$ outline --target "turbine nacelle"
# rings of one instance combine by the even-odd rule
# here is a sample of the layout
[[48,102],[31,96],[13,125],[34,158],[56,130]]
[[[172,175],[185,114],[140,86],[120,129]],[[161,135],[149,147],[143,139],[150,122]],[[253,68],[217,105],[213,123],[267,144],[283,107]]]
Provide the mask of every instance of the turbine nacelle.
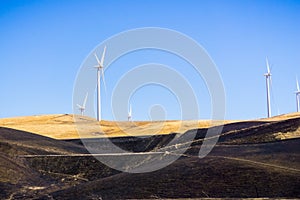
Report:
[[265,73],[264,76],[269,77],[273,75],[270,73]]
[[78,109],[83,110],[86,108],[78,104],[77,105]]

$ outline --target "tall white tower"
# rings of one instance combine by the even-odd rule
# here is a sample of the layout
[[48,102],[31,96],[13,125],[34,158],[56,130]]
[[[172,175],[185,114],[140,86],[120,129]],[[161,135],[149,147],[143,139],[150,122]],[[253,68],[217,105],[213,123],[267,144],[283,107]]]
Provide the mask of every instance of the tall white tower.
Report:
[[94,66],[97,70],[97,120],[100,121],[101,121],[101,91],[100,88],[101,88],[100,79],[102,74],[102,78],[104,86],[105,86],[104,71],[104,64],[103,66],[106,49],[106,46],[105,46],[103,51],[101,61],[99,60],[97,55],[96,53],[94,54],[96,58],[98,64],[95,66]]
[[298,81],[298,77],[296,80],[296,85],[297,89],[295,93],[296,95],[296,100],[297,112],[300,112],[300,90]]
[[264,75],[266,78],[266,83],[267,99],[267,116],[268,118],[271,117],[271,108],[270,97],[270,93],[271,77],[271,73],[268,60],[266,57],[267,73],[264,74]]

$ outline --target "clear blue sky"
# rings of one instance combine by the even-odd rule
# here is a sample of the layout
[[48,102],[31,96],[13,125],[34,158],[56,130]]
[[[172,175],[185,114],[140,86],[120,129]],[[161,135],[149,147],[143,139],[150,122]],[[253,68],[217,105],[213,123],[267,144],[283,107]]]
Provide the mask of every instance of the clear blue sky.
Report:
[[[297,74],[300,78],[300,1],[278,1],[274,0],[256,1],[176,1],[172,0],[118,1],[36,0],[1,0],[0,5],[0,70],[1,80],[0,118],[7,117],[41,114],[62,113],[72,113],[72,95],[75,78],[81,64],[88,54],[102,41],[115,34],[130,29],[142,27],[160,27],[172,29],[183,33],[193,38],[205,48],[217,65],[222,77],[226,91],[226,119],[241,119],[258,118],[266,116],[266,109],[265,80],[263,75],[266,71],[265,59],[267,55],[272,65],[273,83],[273,114],[295,112],[296,108],[294,92],[296,88],[295,80]],[[137,120],[147,120],[147,107],[152,104],[164,104],[169,111],[167,117],[171,119],[178,118],[178,106],[172,94],[159,88],[149,86],[135,94],[133,101],[140,102],[133,105],[133,117]],[[209,95],[199,91],[198,97],[202,103],[201,118],[206,118],[210,115],[205,103],[209,103]],[[114,88],[111,81],[116,73],[122,75],[117,66],[107,71],[108,90]],[[106,105],[109,100],[104,100],[103,119],[112,119],[110,108]],[[150,102],[143,99],[145,92],[154,97]],[[170,58],[170,63],[174,65],[180,65],[180,60]],[[193,73],[187,72],[186,76],[193,80]],[[126,60],[138,58],[130,55]],[[156,93],[163,94],[157,97]]]

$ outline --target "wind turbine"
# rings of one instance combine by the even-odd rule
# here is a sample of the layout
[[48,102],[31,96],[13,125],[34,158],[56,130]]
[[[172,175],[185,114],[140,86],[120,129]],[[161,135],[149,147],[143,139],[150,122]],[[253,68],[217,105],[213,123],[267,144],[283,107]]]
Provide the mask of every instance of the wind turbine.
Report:
[[128,121],[131,121],[132,117],[132,108],[130,103],[130,106],[128,114]]
[[97,70],[97,121],[101,121],[101,101],[100,84],[100,78],[102,74],[102,78],[105,89],[106,89],[105,81],[104,76],[104,72],[103,68],[104,68],[103,62],[104,64],[104,59],[106,50],[106,46],[105,46],[102,54],[101,61],[99,60],[97,55],[96,53],[94,54],[98,64],[95,66],[94,66]]
[[268,60],[266,57],[267,74],[266,72],[264,75],[266,77],[266,81],[267,97],[267,114],[268,118],[271,117],[271,108],[270,97],[270,93],[271,77],[271,73]]
[[300,88],[299,87],[298,78],[296,78],[296,83],[297,89],[295,93],[296,95],[297,110],[298,113],[300,110]]
[[77,105],[79,110],[80,110],[82,117],[84,115],[85,107],[88,95],[88,92],[86,95],[83,103],[82,106],[78,104]]

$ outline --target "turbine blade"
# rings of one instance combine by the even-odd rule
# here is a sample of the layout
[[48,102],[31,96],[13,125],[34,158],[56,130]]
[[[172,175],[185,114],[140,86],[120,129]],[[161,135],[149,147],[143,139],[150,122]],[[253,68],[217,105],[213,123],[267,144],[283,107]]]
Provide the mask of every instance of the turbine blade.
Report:
[[99,65],[101,64],[96,53],[94,53],[96,59]]
[[299,85],[298,78],[296,78],[297,90],[298,93],[300,90]]
[[104,86],[105,94],[106,92],[106,84],[104,75],[104,71],[102,67],[101,72],[102,74],[102,78]]
[[104,64],[103,66],[104,63],[104,60],[106,51],[106,47],[105,45],[103,52],[101,60],[101,63],[100,63],[103,68]]
[[84,100],[83,107],[84,109],[85,107],[88,96],[88,94],[87,92]]
[[132,114],[132,108],[130,103],[130,117]]
[[77,106],[80,110],[82,107],[82,106],[78,104],[77,105]]
[[270,68],[268,58],[266,56],[266,62],[268,74],[270,73]]

